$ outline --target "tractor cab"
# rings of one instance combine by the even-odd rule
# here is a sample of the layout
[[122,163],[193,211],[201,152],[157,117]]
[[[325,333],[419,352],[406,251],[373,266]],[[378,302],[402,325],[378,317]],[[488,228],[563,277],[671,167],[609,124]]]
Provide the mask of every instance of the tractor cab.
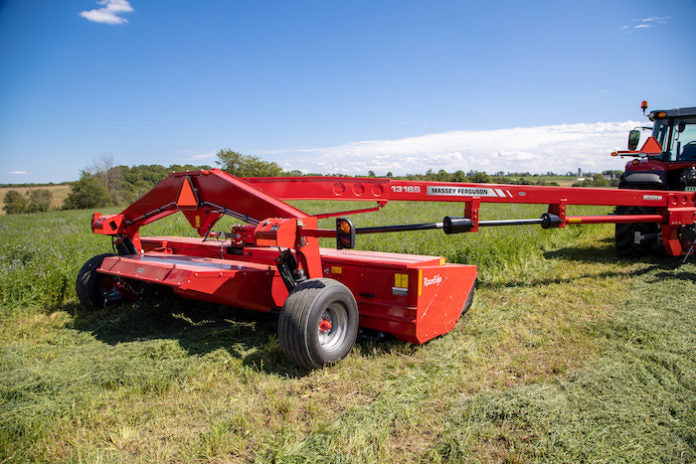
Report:
[[[641,129],[652,130],[651,135],[639,150],[637,150],[641,132],[638,128],[630,131],[628,141],[628,151],[612,152],[613,156],[626,156],[636,158],[626,164],[625,171],[621,179],[620,188],[636,189],[691,190],[696,186],[696,175],[694,171],[696,167],[696,106],[675,109],[651,111],[647,116],[653,123],[653,127],[642,127]],[[642,106],[644,113],[647,108],[647,102],[644,101]]]
[[667,162],[696,162],[696,107],[691,107],[662,111],[652,111],[649,115],[650,120],[654,122],[652,136],[656,138],[662,148],[661,160]]

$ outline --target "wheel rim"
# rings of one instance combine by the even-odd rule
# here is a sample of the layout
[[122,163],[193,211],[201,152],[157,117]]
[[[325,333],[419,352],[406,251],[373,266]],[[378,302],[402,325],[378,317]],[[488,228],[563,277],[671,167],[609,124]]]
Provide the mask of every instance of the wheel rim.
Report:
[[317,325],[318,338],[320,346],[327,351],[335,351],[341,347],[346,337],[348,321],[348,314],[346,308],[338,302],[334,302],[327,307],[323,312]]

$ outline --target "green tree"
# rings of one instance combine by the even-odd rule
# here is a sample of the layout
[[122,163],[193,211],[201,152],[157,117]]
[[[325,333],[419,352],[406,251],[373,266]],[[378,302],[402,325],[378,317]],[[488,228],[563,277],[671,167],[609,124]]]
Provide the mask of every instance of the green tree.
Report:
[[453,173],[453,179],[451,179],[455,182],[468,182],[468,178],[467,178],[465,173],[461,170],[458,170]]
[[602,174],[594,174],[592,177],[592,186],[599,187],[604,187],[609,186],[609,182],[606,180]]
[[16,190],[9,190],[4,197],[4,203],[3,210],[8,214],[18,214],[26,212],[28,204],[28,200],[26,197]]
[[26,210],[28,213],[39,212],[49,211],[53,197],[53,195],[51,191],[44,189],[34,189],[29,192],[29,196],[28,205]]
[[63,209],[86,209],[98,207],[107,206],[112,203],[111,198],[107,189],[102,183],[99,178],[84,171],[83,171],[79,180],[71,185],[71,190],[64,202]]
[[215,162],[225,171],[237,177],[273,177],[282,176],[284,173],[281,167],[275,162],[266,162],[255,156],[251,155],[244,155],[229,149],[223,149],[217,152],[218,161]]
[[489,183],[491,182],[490,178],[487,174],[486,172],[475,172],[473,176],[470,177],[471,182],[476,183]]
[[443,169],[440,169],[435,176],[435,181],[446,182],[451,181],[451,176],[448,172]]

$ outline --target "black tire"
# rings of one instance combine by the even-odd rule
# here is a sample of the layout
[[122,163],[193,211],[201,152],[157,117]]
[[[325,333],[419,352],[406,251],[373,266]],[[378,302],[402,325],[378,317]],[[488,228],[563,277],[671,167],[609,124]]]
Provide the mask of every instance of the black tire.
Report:
[[461,312],[460,317],[467,313],[471,307],[474,299],[475,289],[475,282],[471,289],[466,301],[465,302]]
[[87,261],[78,272],[76,283],[76,292],[79,300],[84,308],[91,311],[95,311],[104,308],[106,304],[114,304],[123,301],[123,297],[115,287],[115,281],[112,277],[97,273],[96,271],[101,265],[103,260],[107,257],[116,256],[113,254],[108,253],[95,256]]
[[293,289],[283,306],[279,317],[278,330],[279,342],[284,353],[291,362],[303,368],[314,369],[339,361],[349,353],[357,339],[359,317],[355,298],[349,289],[338,281],[322,278],[303,282]]
[[[651,256],[659,254],[663,249],[658,240],[644,240],[637,244],[635,242],[635,232],[640,232],[642,235],[660,233],[659,225],[655,223],[627,223],[627,224],[615,224],[615,244],[617,257],[632,257],[637,258]],[[623,206],[619,206],[615,208],[614,213],[618,215],[626,215],[655,214],[656,209],[651,207]]]

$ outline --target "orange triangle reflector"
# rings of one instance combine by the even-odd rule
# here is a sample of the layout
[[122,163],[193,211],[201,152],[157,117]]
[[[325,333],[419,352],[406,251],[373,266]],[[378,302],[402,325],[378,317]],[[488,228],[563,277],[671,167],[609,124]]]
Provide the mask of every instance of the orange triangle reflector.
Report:
[[177,205],[179,208],[194,207],[198,207],[198,200],[193,189],[190,178],[189,177],[185,177],[180,190],[177,201]]
[[640,151],[641,153],[657,154],[662,153],[662,148],[656,138],[651,136],[646,141]]

